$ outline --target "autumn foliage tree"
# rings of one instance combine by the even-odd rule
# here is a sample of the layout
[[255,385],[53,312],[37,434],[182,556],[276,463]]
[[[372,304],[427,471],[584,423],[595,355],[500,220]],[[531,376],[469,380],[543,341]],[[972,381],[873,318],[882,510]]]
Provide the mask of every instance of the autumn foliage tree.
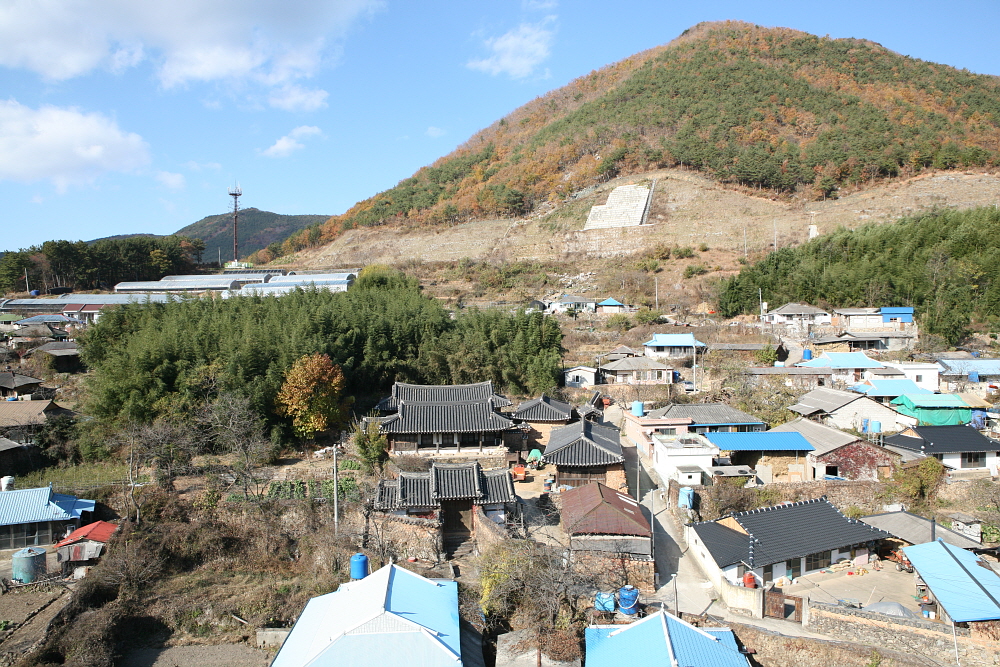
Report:
[[286,373],[284,382],[277,396],[277,411],[279,415],[291,417],[293,429],[298,436],[308,439],[314,439],[316,435],[344,422],[346,412],[350,402],[341,396],[346,382],[341,368],[333,363],[327,354],[315,353],[298,358]]

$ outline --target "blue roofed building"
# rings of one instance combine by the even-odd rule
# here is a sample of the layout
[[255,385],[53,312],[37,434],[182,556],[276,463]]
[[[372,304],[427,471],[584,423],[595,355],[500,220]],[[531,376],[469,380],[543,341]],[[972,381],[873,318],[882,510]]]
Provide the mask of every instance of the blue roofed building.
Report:
[[882,403],[886,403],[905,394],[915,395],[920,394],[933,394],[928,390],[920,387],[911,379],[877,379],[873,378],[851,387],[851,390],[865,395]]
[[658,334],[653,334],[651,339],[643,344],[645,356],[656,359],[661,359],[665,358],[676,359],[691,357],[697,351],[702,351],[706,348],[705,344],[695,339],[694,335],[689,333],[681,334]]
[[813,368],[828,367],[832,369],[832,380],[835,382],[839,381],[848,384],[855,384],[867,378],[865,371],[884,368],[882,363],[869,357],[862,352],[823,352],[821,355],[810,360],[798,363],[797,367]]
[[705,434],[706,439],[718,448],[722,457],[729,459],[729,464],[736,466],[749,466],[753,469],[758,480],[764,483],[781,482],[800,482],[813,479],[806,455],[813,451],[815,447],[799,432],[786,432],[768,431],[766,432],[718,432]]
[[95,510],[95,501],[78,499],[74,496],[54,493],[50,487],[0,491],[0,549],[17,549],[29,546],[40,546],[54,543],[67,534],[81,525],[81,518]]
[[597,303],[596,309],[598,313],[614,314],[619,313],[623,313],[627,311],[628,307],[619,301],[613,298],[609,298]]
[[586,662],[589,667],[618,667],[628,662],[638,665],[674,665],[686,667],[749,667],[749,660],[739,649],[732,631],[727,628],[699,628],[664,612],[659,612],[629,625],[602,625],[588,627],[585,632],[586,648]]
[[946,543],[941,539],[931,542],[903,547],[904,552],[927,587],[937,605],[936,613],[943,620],[949,620],[953,623],[965,623],[1000,620],[1000,576],[978,556],[966,550]]
[[[313,598],[307,604],[272,663],[271,667],[331,667],[345,665],[356,667],[385,667],[389,665],[406,665],[410,667],[463,667],[459,619],[457,582],[447,580],[430,580],[391,563],[363,579],[344,584],[335,592]],[[470,664],[479,664],[481,660],[469,660]]]
[[942,384],[942,391],[960,391],[973,393],[981,397],[1000,389],[1000,359],[941,359],[937,362],[941,370],[940,375],[940,380]]

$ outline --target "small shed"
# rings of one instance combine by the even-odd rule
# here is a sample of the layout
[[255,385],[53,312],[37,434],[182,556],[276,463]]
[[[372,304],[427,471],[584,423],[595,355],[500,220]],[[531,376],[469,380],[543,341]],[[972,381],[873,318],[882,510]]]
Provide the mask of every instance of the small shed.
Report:
[[593,483],[565,491],[561,496],[562,502],[561,516],[563,527],[571,541],[571,549],[601,552],[633,556],[650,557],[652,553],[652,532],[648,521],[643,514],[641,506],[629,496],[614,490],[601,483]]
[[118,527],[114,524],[102,521],[97,521],[78,528],[54,546],[57,553],[57,560],[62,566],[65,575],[71,570],[96,564],[98,559],[104,554],[107,543]]
[[604,313],[613,314],[626,312],[627,306],[613,298],[609,298],[602,301],[597,304],[597,313]]

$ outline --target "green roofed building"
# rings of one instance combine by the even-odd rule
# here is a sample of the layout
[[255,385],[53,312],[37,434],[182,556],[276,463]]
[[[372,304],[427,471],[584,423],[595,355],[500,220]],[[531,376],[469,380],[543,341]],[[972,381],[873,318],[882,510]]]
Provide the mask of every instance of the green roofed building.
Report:
[[968,424],[972,417],[972,411],[969,405],[958,396],[953,394],[904,394],[890,402],[899,413],[918,419],[918,425],[932,425],[939,426]]

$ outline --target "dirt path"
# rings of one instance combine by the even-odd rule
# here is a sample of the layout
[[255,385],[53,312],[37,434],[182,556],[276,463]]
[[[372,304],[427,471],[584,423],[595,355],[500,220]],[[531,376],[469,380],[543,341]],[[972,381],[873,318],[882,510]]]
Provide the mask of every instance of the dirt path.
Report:
[[139,649],[130,653],[119,663],[120,667],[267,667],[273,657],[272,653],[242,644],[234,645],[182,646],[157,649]]

